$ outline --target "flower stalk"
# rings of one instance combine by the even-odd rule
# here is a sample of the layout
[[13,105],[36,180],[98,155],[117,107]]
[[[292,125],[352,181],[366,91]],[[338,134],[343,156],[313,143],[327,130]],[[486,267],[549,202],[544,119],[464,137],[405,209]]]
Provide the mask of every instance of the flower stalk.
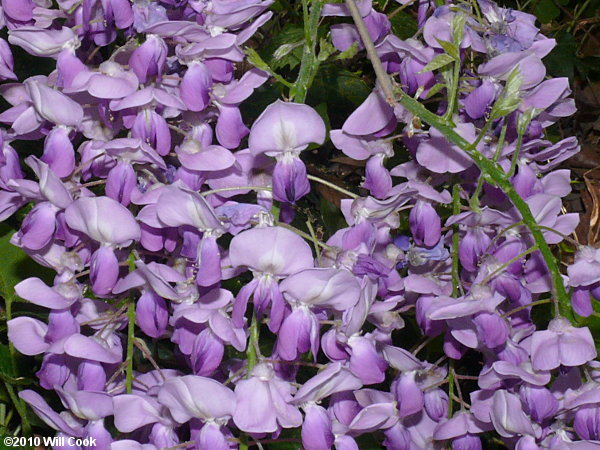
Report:
[[317,56],[316,49],[318,37],[318,26],[322,9],[324,4],[324,0],[315,0],[311,2],[311,7],[309,13],[308,0],[303,0],[302,3],[304,23],[304,29],[305,41],[301,64],[297,79],[290,91],[290,98],[297,103],[304,103],[309,89],[319,68],[320,62]]

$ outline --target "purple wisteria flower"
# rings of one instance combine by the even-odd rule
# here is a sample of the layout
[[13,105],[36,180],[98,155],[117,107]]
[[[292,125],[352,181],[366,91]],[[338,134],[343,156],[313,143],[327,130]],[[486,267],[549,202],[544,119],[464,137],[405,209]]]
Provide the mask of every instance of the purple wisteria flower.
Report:
[[256,155],[263,153],[275,157],[277,161],[273,173],[273,198],[278,201],[294,203],[309,192],[310,188],[306,173],[306,167],[299,157],[301,151],[305,150],[310,143],[322,144],[325,139],[325,124],[316,111],[305,105],[278,101],[268,107],[255,122],[250,132],[249,141],[249,147],[252,153]]

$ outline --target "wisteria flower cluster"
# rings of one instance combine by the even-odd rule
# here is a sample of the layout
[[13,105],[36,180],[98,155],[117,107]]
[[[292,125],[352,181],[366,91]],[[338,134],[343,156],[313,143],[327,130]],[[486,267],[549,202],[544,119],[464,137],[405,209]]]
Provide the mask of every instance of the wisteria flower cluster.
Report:
[[[338,128],[329,130],[320,114],[300,98],[282,98],[267,106],[252,124],[243,117],[239,106],[264,85],[281,78],[263,63],[248,69],[245,48],[270,18],[272,0],[2,0],[2,26],[8,28],[8,42],[0,39],[0,93],[11,107],[1,113],[0,218],[25,217],[10,242],[56,274],[51,285],[34,276],[15,285],[16,294],[48,314],[19,315],[8,320],[8,339],[22,355],[39,355],[38,390],[22,390],[18,396],[59,436],[95,439],[95,448],[112,450],[183,448],[222,450],[293,440],[308,450],[360,448],[365,437],[388,449],[483,449],[495,442],[520,450],[600,448],[600,368],[592,333],[576,321],[563,293],[572,294],[572,308],[578,316],[589,317],[600,294],[600,252],[592,247],[577,248],[575,262],[561,275],[549,263],[547,245],[563,242],[578,224],[578,215],[563,213],[562,200],[571,190],[569,171],[558,166],[580,149],[574,137],[550,143],[544,130],[576,111],[567,78],[548,79],[542,60],[557,43],[540,33],[533,16],[482,0],[452,3],[417,1],[419,33],[405,41],[392,33],[389,20],[367,0],[342,3],[304,2],[306,17],[324,18],[334,51],[366,50],[393,84],[393,100],[381,78],[369,96]],[[308,174],[303,153],[329,142],[349,158],[365,162],[365,181],[340,202],[346,225],[323,242],[294,223],[295,210],[320,179]],[[52,73],[16,80],[11,50],[18,47],[33,57],[55,61]],[[423,338],[419,346],[408,349],[401,336],[412,323]],[[532,319],[532,308],[547,303],[556,306],[552,320]],[[440,126],[434,126],[410,106],[425,101]],[[307,42],[300,72],[307,68],[316,44]],[[21,141],[42,151],[17,152],[12,145]],[[508,181],[508,188],[497,183],[485,163]],[[170,360],[157,354],[157,342],[171,351]],[[388,161],[401,152],[405,161],[391,168]]]

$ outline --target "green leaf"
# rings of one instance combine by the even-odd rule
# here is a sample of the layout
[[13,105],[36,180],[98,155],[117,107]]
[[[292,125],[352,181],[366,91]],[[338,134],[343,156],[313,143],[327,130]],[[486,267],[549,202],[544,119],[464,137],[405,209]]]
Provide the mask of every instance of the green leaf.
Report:
[[326,126],[326,130],[328,136],[331,129],[331,124],[329,119],[328,112],[327,104],[324,102],[313,107],[318,114],[320,115],[324,122]]
[[437,42],[441,45],[445,52],[450,56],[456,61],[460,61],[460,54],[458,45],[439,39],[436,38]]
[[521,103],[520,92],[520,88],[522,81],[522,77],[518,68],[516,68],[510,73],[506,82],[504,90],[501,96],[493,106],[490,115],[492,120],[505,116],[516,110]]
[[0,372],[0,380],[1,380],[12,385],[26,386],[30,386],[34,384],[35,382],[34,380],[30,378],[20,377],[17,378],[8,376]]
[[271,72],[269,65],[265,62],[255,50],[251,48],[247,48],[245,51],[246,54],[250,63],[257,68],[267,72]]
[[[304,45],[304,28],[300,25],[291,23],[287,23],[281,30],[273,34],[273,37],[269,43],[259,50],[260,55],[272,69],[277,70],[287,66],[292,70],[300,64],[302,57]],[[278,55],[279,59],[275,58],[275,53],[280,47],[291,44],[292,48],[288,47],[284,47],[284,49],[290,49],[290,52],[280,51]]]
[[543,60],[549,74],[555,77],[569,77],[572,81],[574,77],[575,67],[578,63],[577,53],[578,47],[578,43],[574,36],[567,32],[559,32],[554,36],[557,42],[556,47]]
[[322,196],[320,196],[320,210],[322,219],[328,234],[331,236],[339,229],[344,228],[344,218],[339,208],[329,201]]
[[548,23],[555,19],[559,17],[560,13],[560,9],[554,4],[553,0],[541,0],[538,4],[534,11],[534,13],[540,21],[542,23]]
[[287,43],[282,45],[278,48],[277,48],[273,54],[273,58],[278,61],[290,54],[295,48],[300,47],[303,45],[303,41],[298,41],[300,42],[292,43]]
[[447,54],[440,54],[435,57],[420,71],[417,73],[424,73],[430,71],[436,70],[446,66],[456,60],[453,57]]
[[341,60],[353,58],[358,52],[358,42],[354,42],[350,47],[339,54],[336,59],[340,59]]
[[392,32],[400,38],[404,40],[413,36],[417,33],[418,29],[417,22],[414,17],[409,14],[405,11],[401,11],[395,15],[390,19]]
[[524,113],[520,115],[517,121],[517,131],[520,136],[523,136],[525,133],[529,124],[534,117],[538,115],[539,111],[534,108],[530,108]]
[[378,440],[377,433],[366,433],[356,438],[358,446],[361,450],[378,450],[382,448],[381,442],[383,439],[383,435],[380,435]]
[[328,59],[330,55],[336,51],[335,47],[330,43],[327,39],[321,38],[319,44],[319,52],[317,58],[318,60],[322,62]]
[[13,359],[11,358],[10,351],[8,345],[0,344],[0,371],[5,375],[11,377],[15,375],[15,368],[13,364]]
[[273,71],[271,67],[266,63],[254,49],[248,48],[244,51],[248,57],[248,61],[253,65],[258,68],[268,73],[272,76],[276,78],[279,82],[288,87],[291,87],[291,84],[280,75]]
[[428,99],[432,97],[438,93],[442,90],[448,86],[444,83],[436,83],[428,92],[426,98]]
[[464,26],[468,17],[464,14],[456,13],[452,21],[451,28],[451,32],[453,39],[453,43],[458,47],[459,47],[464,35]]
[[335,64],[326,64],[321,66],[315,78],[311,89],[309,93],[309,99],[311,104],[327,103],[330,118],[333,123],[343,122],[349,113],[364,101],[371,91],[370,87],[368,86],[358,73],[351,72]]

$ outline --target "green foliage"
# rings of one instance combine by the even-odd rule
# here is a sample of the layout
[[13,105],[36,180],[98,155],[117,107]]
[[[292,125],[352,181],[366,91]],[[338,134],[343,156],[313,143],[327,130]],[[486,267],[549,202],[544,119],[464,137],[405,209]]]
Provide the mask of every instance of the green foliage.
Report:
[[354,42],[350,47],[339,54],[336,59],[342,59],[340,60],[353,58],[358,52],[358,43]]
[[342,66],[335,64],[322,64],[314,81],[308,96],[308,101],[311,105],[325,103],[328,105],[329,117],[334,127],[339,127],[342,121],[347,117],[347,113],[363,102],[366,97],[370,94],[371,90],[359,72],[352,72]]
[[554,3],[561,3],[566,4],[565,0],[540,0],[535,8],[534,12],[538,19],[543,23],[549,23],[553,20],[559,17],[560,13],[560,8]]
[[456,60],[454,57],[448,54],[440,54],[433,58],[419,73],[424,73],[430,71],[436,70],[446,66]]
[[448,57],[449,55],[453,60],[458,61],[460,61],[460,53],[458,45],[447,41],[441,40],[436,38],[437,42],[442,46]]
[[299,66],[303,55],[304,39],[304,30],[302,24],[291,23],[287,23],[282,30],[274,34],[270,42],[258,52],[272,69],[277,70],[287,67],[293,69]]
[[515,68],[510,74],[506,82],[505,87],[501,96],[495,103],[492,108],[490,115],[491,119],[497,119],[511,113],[517,109],[521,101],[520,96],[520,90],[522,79],[519,69]]
[[393,16],[390,20],[391,24],[391,29],[393,33],[402,39],[406,39],[411,37],[418,31],[418,27],[415,18],[406,12],[402,11]]
[[575,69],[578,63],[577,52],[578,44],[574,36],[570,33],[566,31],[560,31],[554,36],[557,41],[557,45],[549,55],[547,55],[544,61],[550,75],[554,77],[567,77],[573,80],[575,73]]

